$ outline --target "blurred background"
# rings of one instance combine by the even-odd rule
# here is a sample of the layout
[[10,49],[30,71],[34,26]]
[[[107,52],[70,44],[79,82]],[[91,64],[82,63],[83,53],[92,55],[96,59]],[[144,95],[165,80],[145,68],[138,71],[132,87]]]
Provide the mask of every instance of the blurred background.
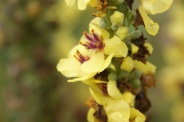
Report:
[[[67,7],[63,0],[0,0],[0,122],[86,122],[86,117],[88,109],[86,102],[90,97],[87,86],[79,82],[72,83],[68,83],[66,78],[59,73],[56,69],[56,66],[60,58],[63,58],[67,56],[67,52],[76,44],[77,44],[84,30],[88,30],[88,24],[92,18],[93,9],[89,7],[84,11],[79,11],[76,6],[71,8]],[[183,54],[184,50],[184,2],[179,0],[175,0],[174,4],[169,11],[155,16],[151,16],[152,19],[160,24],[159,34],[154,37],[149,35],[143,30],[148,40],[154,47],[154,51],[151,57],[148,60],[157,66],[157,72],[156,76],[157,84],[154,88],[150,88],[148,95],[152,102],[152,107],[148,113],[150,122],[184,122],[184,95],[184,58]]]

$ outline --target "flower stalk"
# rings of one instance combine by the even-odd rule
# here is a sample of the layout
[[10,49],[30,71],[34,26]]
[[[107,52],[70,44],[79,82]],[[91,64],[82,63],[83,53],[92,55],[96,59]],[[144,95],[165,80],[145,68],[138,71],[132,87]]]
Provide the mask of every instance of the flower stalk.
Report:
[[[90,108],[88,115],[88,122],[146,122],[146,112],[151,108],[151,102],[147,95],[147,89],[155,85],[154,75],[156,67],[151,63],[147,61],[147,57],[151,55],[153,48],[144,36],[144,34],[139,30],[139,26],[143,25],[149,34],[154,35],[158,32],[159,25],[149,18],[148,14],[152,14],[161,13],[167,10],[172,5],[172,0],[166,2],[163,0],[140,0],[140,5],[134,8],[133,6],[134,0],[78,0],[78,8],[84,10],[88,4],[96,9],[96,13],[93,12],[94,18],[89,25],[89,32],[85,32],[81,38],[78,45],[71,50],[67,59],[61,59],[56,68],[64,75],[73,79],[67,80],[70,82],[80,81],[86,84],[90,87],[90,92],[93,98],[88,101],[87,104]],[[66,0],[67,5],[72,6],[75,0]],[[146,7],[150,5],[150,8]]]

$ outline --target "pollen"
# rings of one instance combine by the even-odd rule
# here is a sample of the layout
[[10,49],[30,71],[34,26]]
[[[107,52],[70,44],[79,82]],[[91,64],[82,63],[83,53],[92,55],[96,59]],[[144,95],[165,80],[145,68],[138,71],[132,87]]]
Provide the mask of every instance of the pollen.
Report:
[[84,35],[86,39],[86,42],[82,43],[84,42],[80,42],[80,44],[84,46],[88,49],[98,50],[99,51],[104,50],[102,49],[106,46],[105,45],[103,42],[103,38],[94,32],[93,28],[91,31],[91,33],[84,32]]

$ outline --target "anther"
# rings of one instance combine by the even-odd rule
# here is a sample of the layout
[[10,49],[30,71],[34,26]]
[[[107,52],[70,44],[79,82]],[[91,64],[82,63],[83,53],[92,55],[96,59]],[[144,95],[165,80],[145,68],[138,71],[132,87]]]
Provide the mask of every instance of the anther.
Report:
[[105,45],[104,46],[103,39],[103,38],[95,33],[93,28],[91,31],[91,33],[87,33],[86,31],[84,32],[83,33],[87,40],[87,41],[83,43],[84,42],[80,42],[80,44],[84,46],[88,49],[98,50],[98,51],[103,49]]
[[89,57],[87,55],[86,57],[82,55],[79,51],[80,50],[76,50],[76,54],[74,54],[74,56],[80,63],[84,63],[85,61],[89,60]]

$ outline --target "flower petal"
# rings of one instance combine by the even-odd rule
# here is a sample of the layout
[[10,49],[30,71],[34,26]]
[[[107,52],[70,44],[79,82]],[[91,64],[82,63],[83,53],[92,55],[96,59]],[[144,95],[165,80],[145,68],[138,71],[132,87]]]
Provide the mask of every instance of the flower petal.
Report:
[[78,9],[81,10],[85,10],[87,5],[90,0],[78,0]]
[[141,112],[134,108],[130,108],[131,115],[130,116],[130,120],[134,121],[135,122],[145,122],[146,118]]
[[76,0],[65,0],[65,3],[70,7],[72,7],[74,5]]
[[69,54],[68,58],[69,57],[74,57],[74,54],[75,56],[77,49],[83,56],[87,56],[92,54],[83,46],[84,45],[79,44],[77,45],[73,48]]
[[100,93],[93,91],[90,87],[89,91],[90,89],[90,93],[96,102],[101,105],[106,105],[108,101],[108,96],[105,96],[101,93]]
[[134,105],[135,96],[130,92],[124,92],[122,96],[125,101],[131,106],[129,107],[133,107]]
[[141,5],[139,8],[139,11],[144,22],[145,27],[148,33],[154,36],[155,35],[158,33],[159,27],[158,23],[154,22],[151,18],[149,18],[146,12]]
[[108,116],[108,121],[111,122],[129,122],[128,118],[126,118],[119,112],[114,112]]
[[84,62],[81,66],[81,70],[86,73],[97,73],[102,67],[104,63],[104,54],[101,52],[94,52],[89,60]]
[[107,83],[109,82],[105,81],[97,80],[93,78],[90,78],[90,79],[83,81],[83,83],[89,86],[93,91],[98,93],[103,94],[102,90],[100,89],[98,83],[108,84]]
[[113,113],[115,112],[119,112],[123,117],[129,119],[130,115],[130,108],[128,104],[129,103],[127,103],[122,99],[109,99],[107,105],[104,106],[105,111],[107,115],[108,116],[109,116]]
[[90,108],[88,112],[87,117],[88,122],[95,122],[95,116],[94,118],[95,109],[94,108]]
[[173,0],[141,0],[142,5],[144,9],[145,9],[148,14],[152,14],[152,15],[165,12],[167,10],[171,7]]
[[128,53],[128,49],[125,43],[121,41],[121,39],[119,37],[115,36],[113,38],[105,40],[104,42],[105,46],[103,52],[104,50],[104,54],[110,55],[110,54],[114,53],[114,57],[126,57]]
[[146,62],[146,64],[143,63],[139,61],[135,60],[134,61],[134,68],[139,70],[143,72],[145,74],[151,73],[155,73],[156,67],[152,64],[148,62]]
[[88,4],[93,7],[95,7],[97,4],[97,0],[90,0],[90,2]]
[[108,93],[112,98],[117,98],[115,99],[122,98],[122,94],[120,92],[117,87],[116,81],[109,81],[107,85],[107,89]]
[[106,58],[102,67],[98,72],[98,73],[101,72],[109,66],[114,55],[113,53],[111,54]]
[[93,31],[104,39],[108,39],[110,36],[109,32],[99,27],[99,25],[101,18],[100,17],[96,17],[90,22],[89,26],[89,30],[90,32],[93,28],[95,30]]
[[153,48],[151,44],[147,42],[145,42],[144,45],[146,47],[150,54],[152,54],[153,50]]
[[74,82],[79,81],[83,81],[88,79],[91,78],[97,74],[95,73],[88,73],[84,75],[81,77],[75,78],[71,80],[68,80],[68,82]]
[[80,68],[81,65],[80,62],[79,62],[73,58],[69,58],[65,59],[61,59],[57,65],[57,70],[61,72],[64,76],[69,77],[79,77],[83,75],[84,75],[84,74]]

